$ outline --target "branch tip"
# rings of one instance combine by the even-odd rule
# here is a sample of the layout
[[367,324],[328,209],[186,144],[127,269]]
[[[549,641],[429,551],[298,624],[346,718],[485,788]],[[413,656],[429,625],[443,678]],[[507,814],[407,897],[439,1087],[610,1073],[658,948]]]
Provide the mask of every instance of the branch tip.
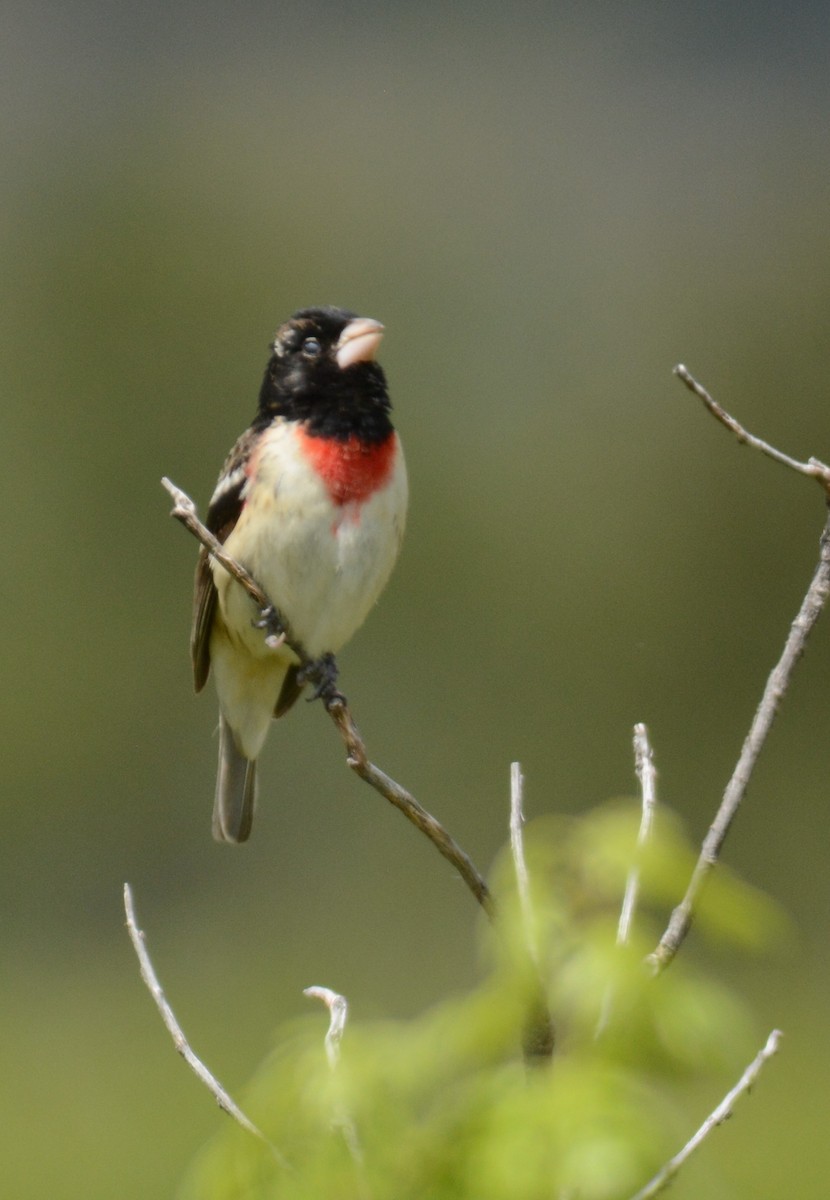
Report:
[[805,462],[795,459],[752,434],[735,418],[728,413],[695,378],[683,364],[677,364],[673,372],[703,403],[710,413],[734,435],[740,443],[747,445],[794,471],[817,480],[830,497],[830,466],[813,456]]

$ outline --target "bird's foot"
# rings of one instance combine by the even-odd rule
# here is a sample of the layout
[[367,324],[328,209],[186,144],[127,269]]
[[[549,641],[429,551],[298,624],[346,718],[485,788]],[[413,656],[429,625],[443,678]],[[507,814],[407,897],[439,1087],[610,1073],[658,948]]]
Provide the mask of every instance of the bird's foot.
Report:
[[276,649],[286,641],[287,634],[280,615],[274,605],[269,605],[260,610],[259,619],[253,622],[255,628],[266,631],[266,642],[272,649]]
[[334,703],[345,703],[345,698],[336,686],[338,675],[338,669],[335,657],[332,653],[328,653],[315,660],[307,663],[298,673],[298,682],[302,684],[309,683],[314,685],[313,694],[308,698],[309,702],[321,699],[328,710]]

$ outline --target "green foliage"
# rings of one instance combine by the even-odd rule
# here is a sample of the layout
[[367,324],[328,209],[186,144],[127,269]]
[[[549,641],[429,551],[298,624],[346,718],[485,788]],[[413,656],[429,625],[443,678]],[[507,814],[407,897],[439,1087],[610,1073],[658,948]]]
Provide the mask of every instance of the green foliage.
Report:
[[[735,998],[678,960],[664,976],[653,978],[643,961],[656,932],[649,906],[664,903],[687,875],[692,857],[665,816],[645,852],[635,855],[637,816],[631,806],[613,805],[578,820],[539,821],[527,831],[527,855],[533,883],[533,944],[558,1034],[553,1065],[527,1068],[520,1059],[519,1036],[538,993],[538,973],[532,959],[508,860],[498,867],[500,922],[486,936],[487,977],[471,995],[447,1001],[413,1022],[349,1025],[337,1067],[328,1067],[318,1018],[287,1032],[244,1096],[242,1105],[289,1164],[237,1126],[228,1126],[195,1164],[181,1192],[182,1200],[298,1200],[328,1198],[527,1200],[576,1195],[582,1200],[622,1200],[640,1187],[684,1138],[671,1096],[679,1081],[727,1067],[732,1072],[746,1058],[745,1018]],[[720,886],[719,903],[730,915],[720,926],[753,941],[768,914],[765,902],[731,879]],[[641,891],[635,931],[625,947],[616,945],[617,922],[625,881],[636,857]]]

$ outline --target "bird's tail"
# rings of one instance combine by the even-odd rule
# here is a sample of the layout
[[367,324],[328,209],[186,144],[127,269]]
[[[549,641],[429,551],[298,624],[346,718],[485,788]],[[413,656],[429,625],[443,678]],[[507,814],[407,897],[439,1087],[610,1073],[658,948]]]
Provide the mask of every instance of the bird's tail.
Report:
[[213,837],[220,842],[240,843],[247,840],[251,830],[256,795],[256,761],[247,759],[238,749],[231,729],[223,714],[220,713],[219,759],[212,827]]

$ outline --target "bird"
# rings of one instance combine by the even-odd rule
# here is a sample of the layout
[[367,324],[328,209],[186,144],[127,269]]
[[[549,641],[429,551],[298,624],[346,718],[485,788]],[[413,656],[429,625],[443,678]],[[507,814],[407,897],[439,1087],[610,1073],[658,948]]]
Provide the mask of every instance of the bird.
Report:
[[[402,543],[408,500],[407,472],[399,437],[392,424],[386,378],[375,358],[385,330],[381,322],[332,306],[301,308],[276,330],[260,391],[256,416],[229,452],[210,501],[205,523],[225,549],[258,582],[310,660],[337,653],[363,623],[390,576]],[[282,718],[300,697],[305,682],[299,660],[289,643],[265,639],[260,613],[249,594],[202,548],[196,565],[191,651],[195,690],[201,692],[212,669],[219,705],[219,756],[211,831],[218,842],[242,843],[250,836],[257,791],[257,762],[273,718]]]

